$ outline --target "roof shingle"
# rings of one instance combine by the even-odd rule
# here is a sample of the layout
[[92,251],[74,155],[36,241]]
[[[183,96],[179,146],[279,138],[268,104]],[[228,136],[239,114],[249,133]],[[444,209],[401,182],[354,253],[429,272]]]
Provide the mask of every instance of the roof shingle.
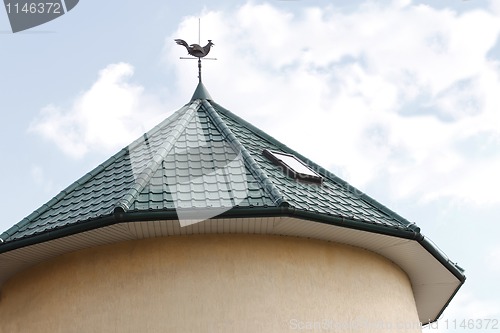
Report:
[[[194,99],[167,119],[63,191],[45,205],[5,232],[0,236],[5,243],[113,214],[116,208],[122,212],[159,211],[186,209],[202,210],[207,208],[236,210],[241,208],[286,206],[318,214],[331,215],[389,228],[408,229],[413,227],[408,221],[384,207],[327,171],[212,101],[207,99]],[[262,154],[265,149],[293,154],[324,178],[321,185],[299,181],[288,176],[280,168]]]

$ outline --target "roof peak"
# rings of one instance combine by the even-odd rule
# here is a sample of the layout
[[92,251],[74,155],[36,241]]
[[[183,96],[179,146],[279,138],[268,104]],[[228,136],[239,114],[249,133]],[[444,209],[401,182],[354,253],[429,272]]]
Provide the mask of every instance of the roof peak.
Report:
[[198,100],[196,99],[205,100],[212,100],[212,98],[209,93],[208,91],[201,81],[200,81],[197,86],[195,91],[191,99],[191,101]]

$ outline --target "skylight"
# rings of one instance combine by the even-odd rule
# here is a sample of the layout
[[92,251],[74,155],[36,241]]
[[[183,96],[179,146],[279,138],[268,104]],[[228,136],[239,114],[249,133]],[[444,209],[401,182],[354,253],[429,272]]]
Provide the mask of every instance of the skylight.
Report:
[[319,174],[315,172],[302,161],[294,155],[281,152],[278,152],[265,149],[263,153],[266,157],[276,164],[284,168],[285,173],[294,178],[297,179],[320,183],[322,182],[322,178]]

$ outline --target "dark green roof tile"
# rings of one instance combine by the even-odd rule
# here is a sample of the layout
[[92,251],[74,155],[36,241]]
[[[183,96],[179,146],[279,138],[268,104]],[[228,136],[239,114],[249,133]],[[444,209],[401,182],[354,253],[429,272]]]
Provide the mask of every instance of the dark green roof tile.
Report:
[[[305,211],[348,218],[372,224],[407,229],[409,222],[366,196],[332,174],[212,101],[204,87],[198,87],[192,101],[171,116],[63,191],[45,205],[5,232],[0,236],[5,243],[111,215],[118,209],[128,212],[176,210],[176,206],[187,209],[212,207],[217,208],[226,207],[236,209],[256,207],[275,207],[286,205]],[[293,154],[323,177],[322,184],[304,183],[288,176],[262,153],[264,149]],[[229,168],[223,175],[219,171],[233,161],[240,155],[245,164]]]

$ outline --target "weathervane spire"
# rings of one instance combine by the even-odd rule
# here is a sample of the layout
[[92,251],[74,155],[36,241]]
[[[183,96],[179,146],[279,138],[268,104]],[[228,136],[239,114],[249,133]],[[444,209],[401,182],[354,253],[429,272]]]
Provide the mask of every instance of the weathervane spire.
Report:
[[[189,55],[193,56],[195,58],[189,57],[180,57],[180,59],[198,59],[198,75],[199,83],[203,82],[202,81],[201,70],[201,58],[209,60],[218,60],[215,58],[205,58],[211,50],[211,47],[216,45],[212,43],[212,40],[208,40],[208,43],[203,47],[198,44],[189,44],[181,39],[175,39],[174,41],[179,45],[181,45],[185,47]],[[199,20],[199,41],[201,32],[200,24]]]

